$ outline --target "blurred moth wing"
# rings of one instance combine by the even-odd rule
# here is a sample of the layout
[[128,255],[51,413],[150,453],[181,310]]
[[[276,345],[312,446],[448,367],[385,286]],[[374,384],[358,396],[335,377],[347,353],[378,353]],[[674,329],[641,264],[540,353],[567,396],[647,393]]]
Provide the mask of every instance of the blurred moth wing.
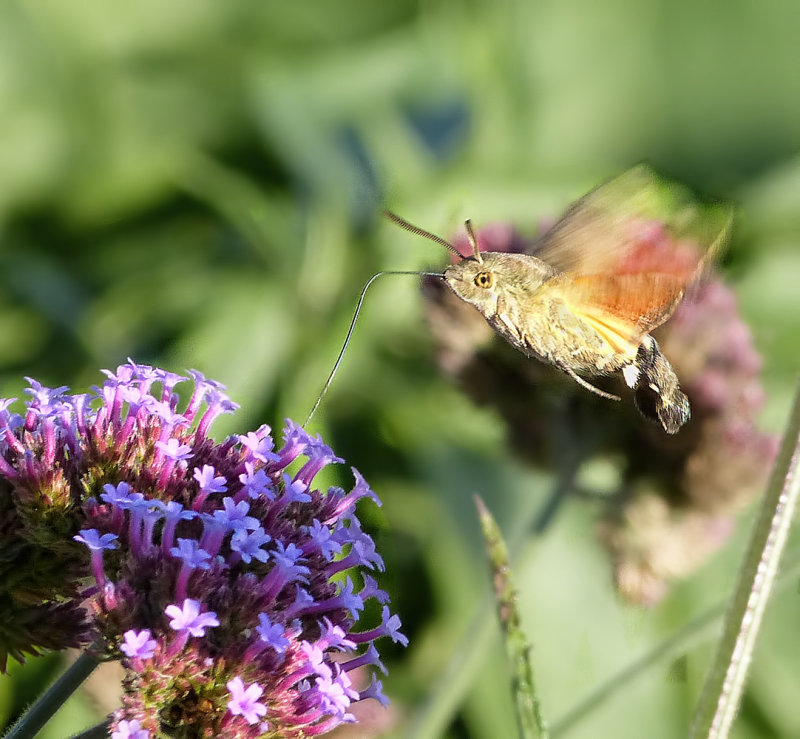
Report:
[[660,181],[649,168],[639,165],[597,188],[576,202],[534,248],[537,257],[564,273],[543,286],[545,293],[552,290],[550,297],[563,300],[574,313],[590,323],[617,350],[630,356],[637,350],[643,336],[667,321],[683,297],[686,287],[701,276],[716,260],[727,238],[731,222],[731,210],[726,208],[708,208],[702,213],[681,188]]
[[[561,272],[585,274],[650,272],[672,274],[688,283],[714,263],[726,241],[731,221],[731,210],[727,207],[698,207],[686,189],[661,179],[646,165],[638,165],[599,186],[572,204],[558,221],[540,237],[531,250],[535,256]],[[671,236],[675,243],[667,244]]]

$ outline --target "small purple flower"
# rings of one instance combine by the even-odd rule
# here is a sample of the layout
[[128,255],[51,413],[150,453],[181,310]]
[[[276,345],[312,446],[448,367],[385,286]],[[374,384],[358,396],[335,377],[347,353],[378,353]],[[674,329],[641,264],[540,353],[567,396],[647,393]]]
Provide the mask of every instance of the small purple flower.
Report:
[[284,484],[283,495],[280,502],[285,505],[295,502],[302,503],[307,503],[312,500],[311,495],[308,493],[309,485],[305,482],[301,480],[292,480],[288,474],[283,474]]
[[356,483],[352,491],[341,499],[336,508],[337,515],[342,515],[354,508],[357,502],[364,497],[370,498],[376,505],[381,506],[380,500],[370,488],[361,474],[354,468],[350,468],[356,481]]
[[142,729],[139,720],[122,720],[118,722],[116,730],[111,733],[111,739],[149,739],[150,733],[146,730]]
[[398,643],[405,647],[408,645],[408,638],[400,632],[401,622],[400,617],[396,614],[391,615],[388,606],[384,606],[382,614],[386,633],[392,640],[393,642]]
[[259,526],[259,522],[256,518],[247,515],[251,506],[245,501],[234,502],[230,497],[223,500],[223,509],[214,511],[213,515],[218,521],[234,531],[242,529],[253,530]]
[[157,441],[155,445],[164,455],[168,459],[175,461],[185,461],[192,457],[191,448],[190,446],[182,444],[175,438],[170,438],[167,442]]
[[269,435],[271,430],[269,426],[264,425],[258,431],[239,436],[238,438],[243,447],[249,451],[249,457],[254,460],[264,463],[278,461],[280,456],[273,452],[274,442],[271,436]]
[[306,658],[305,670],[307,675],[311,675],[332,676],[333,668],[325,659],[325,653],[323,647],[317,643],[311,643],[307,641],[303,641],[300,646]]
[[389,594],[378,588],[376,580],[366,573],[362,573],[362,577],[364,584],[362,589],[359,594],[362,599],[367,600],[374,597],[380,604],[387,604],[389,601]]
[[99,586],[103,586],[106,581],[105,573],[103,567],[103,552],[107,550],[116,549],[118,536],[112,533],[106,533],[101,536],[95,528],[81,531],[79,535],[75,535],[73,539],[86,545],[89,549],[91,553],[91,562],[95,578]]
[[382,612],[382,621],[381,625],[370,631],[352,634],[351,637],[355,642],[360,643],[367,641],[372,641],[382,636],[389,636],[393,642],[399,643],[405,647],[408,643],[407,637],[400,632],[401,622],[399,616],[391,614],[388,606],[384,606]]
[[358,620],[358,615],[364,608],[364,602],[359,595],[353,592],[353,583],[350,577],[347,577],[344,583],[339,583],[339,590],[338,594],[332,597],[310,604],[302,610],[306,613],[320,613],[337,608],[342,608],[349,611],[353,620]]
[[372,538],[362,531],[357,521],[351,521],[350,527],[341,527],[336,533],[338,540],[345,544],[350,543],[351,551],[347,556],[331,565],[332,571],[341,571],[356,566],[365,566],[371,569],[385,570],[383,560],[377,552]]
[[364,690],[359,693],[359,699],[364,700],[368,698],[372,698],[378,701],[382,706],[386,707],[389,705],[389,701],[383,693],[383,688],[382,683],[373,672],[371,682],[367,689]]
[[307,566],[298,564],[299,560],[303,558],[302,551],[292,543],[285,546],[282,542],[278,541],[275,550],[270,554],[275,565],[264,581],[264,593],[266,598],[275,598],[289,584],[293,582],[307,582],[307,576],[311,572]]
[[84,544],[92,551],[100,551],[113,549],[117,548],[116,540],[119,538],[116,534],[107,533],[102,535],[95,529],[81,531],[79,535],[73,536],[73,539]]
[[304,553],[308,553],[314,549],[318,550],[327,561],[332,560],[334,556],[340,553],[342,549],[342,545],[334,539],[329,527],[323,525],[315,518],[312,525],[305,528],[309,536],[309,542],[304,549]]
[[117,506],[122,504],[131,500],[131,496],[132,492],[129,484],[124,481],[120,481],[117,485],[107,484],[103,487],[104,492],[100,496],[102,500],[113,506]]
[[247,462],[245,465],[245,472],[239,475],[239,480],[242,485],[242,490],[245,495],[253,499],[263,496],[273,500],[274,492],[272,491],[273,483],[263,469],[256,470],[253,462]]
[[196,513],[192,510],[187,510],[179,503],[175,501],[169,501],[164,508],[164,527],[161,535],[162,539],[161,546],[162,552],[166,554],[170,552],[174,539],[174,535],[178,525],[182,521],[186,521],[191,520],[196,517]]
[[218,385],[215,387],[210,387],[204,397],[207,407],[198,424],[196,433],[199,438],[204,438],[210,426],[219,415],[227,413],[232,413],[240,407],[219,389],[222,387]]
[[282,469],[287,466],[306,450],[308,446],[313,443],[313,439],[309,435],[300,425],[290,419],[286,419],[286,425],[283,434],[284,446],[280,453],[279,465]]
[[188,374],[194,381],[194,389],[192,395],[187,404],[186,414],[187,418],[193,419],[210,391],[216,389],[223,389],[221,385],[213,380],[207,380],[202,372],[195,370],[189,370]]
[[169,624],[172,629],[178,632],[185,632],[194,637],[203,637],[207,628],[219,626],[219,621],[215,613],[211,612],[200,613],[201,602],[186,598],[181,607],[171,604],[165,608],[165,614],[172,619]]
[[69,389],[66,385],[56,388],[49,388],[44,386],[34,379],[27,377],[25,378],[31,386],[23,391],[32,397],[30,404],[30,408],[38,409],[43,415],[51,412],[53,408],[58,406],[61,402],[64,395]]
[[296,474],[294,479],[302,482],[308,486],[317,473],[324,467],[333,463],[342,463],[344,460],[336,456],[330,447],[325,444],[319,435],[315,437],[310,437],[303,454],[308,458],[307,461]]
[[200,548],[198,542],[192,539],[178,538],[178,547],[174,547],[169,551],[173,556],[182,560],[185,566],[192,568],[209,569],[210,566],[208,562],[210,556],[207,552]]
[[254,559],[265,563],[268,559],[269,555],[262,547],[272,539],[265,531],[262,526],[258,526],[258,528],[252,531],[248,531],[243,528],[236,530],[231,537],[231,550],[240,554],[243,561],[248,564]]
[[130,486],[126,481],[121,481],[117,485],[107,484],[103,486],[104,492],[99,496],[102,500],[112,506],[113,511],[113,524],[116,528],[122,523],[123,517],[123,511],[136,501],[143,499],[143,495],[132,491]]
[[[172,404],[151,398],[147,404],[148,410],[152,415],[159,418],[163,423],[162,434],[167,435],[179,427],[189,425],[189,421],[181,414],[175,411]],[[173,445],[168,442],[160,441],[168,448],[156,447],[162,455],[173,461],[183,461],[178,459],[182,452],[180,445],[177,439],[169,439],[178,443]]]
[[358,700],[359,694],[351,688],[352,684],[346,672],[339,670],[334,674],[317,676],[316,685],[320,697],[323,710],[341,718],[345,721],[355,721],[354,717],[346,712],[353,700]]
[[277,653],[283,654],[290,645],[289,641],[284,634],[284,629],[282,625],[278,623],[272,623],[269,619],[266,614],[262,613],[259,616],[259,625],[256,630],[262,642],[273,648]]
[[197,516],[203,522],[203,532],[200,542],[200,547],[209,553],[212,557],[217,555],[227,534],[231,532],[225,515],[217,516],[204,513]]
[[123,635],[124,643],[120,648],[123,653],[130,658],[149,659],[153,657],[157,643],[152,637],[150,629],[145,629],[138,632],[133,630],[126,631]]
[[314,597],[305,589],[299,585],[297,585],[295,591],[295,597],[291,606],[287,609],[287,613],[290,617],[294,617],[302,613],[306,613],[315,603]]
[[220,475],[216,475],[216,469],[211,465],[204,465],[202,469],[196,468],[193,473],[193,477],[197,481],[200,491],[195,502],[195,510],[199,509],[209,494],[224,492],[227,490],[226,478]]
[[185,599],[188,581],[192,571],[196,569],[205,570],[210,569],[210,554],[202,548],[196,540],[192,539],[178,538],[178,547],[174,547],[169,551],[172,556],[181,560],[182,564],[176,585],[176,599],[181,600]]
[[135,551],[143,553],[153,547],[152,538],[155,525],[163,517],[164,505],[160,500],[147,499],[141,494],[134,494],[121,506],[130,512],[129,526],[130,544]]
[[351,650],[356,648],[356,643],[346,637],[346,633],[342,627],[332,624],[328,617],[323,617],[321,624],[321,633],[317,643],[327,649],[334,649],[340,651],[347,649]]
[[162,386],[162,393],[161,400],[166,403],[170,402],[172,397],[172,392],[177,384],[188,379],[179,374],[162,369],[156,368],[152,374],[156,382],[160,382]]
[[227,705],[232,715],[241,715],[250,726],[256,723],[267,713],[267,707],[257,701],[262,694],[264,689],[256,683],[251,684],[246,689],[241,678],[237,676],[228,682],[226,686],[232,696]]

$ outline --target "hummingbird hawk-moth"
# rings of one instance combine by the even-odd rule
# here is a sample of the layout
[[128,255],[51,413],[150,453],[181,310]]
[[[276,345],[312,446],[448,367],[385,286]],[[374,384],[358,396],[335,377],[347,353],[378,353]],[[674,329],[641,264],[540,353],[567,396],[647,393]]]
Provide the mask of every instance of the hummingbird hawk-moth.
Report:
[[583,377],[619,373],[634,392],[634,402],[642,415],[661,424],[666,433],[675,434],[690,417],[689,401],[680,388],[676,374],[650,333],[672,316],[688,285],[712,263],[724,242],[730,225],[730,212],[723,208],[700,208],[684,197],[681,189],[660,179],[642,164],[605,183],[581,198],[533,246],[533,253],[481,252],[468,220],[466,226],[474,254],[465,257],[450,242],[385,210],[385,215],[406,230],[433,240],[453,252],[460,260],[442,272],[386,271],[373,275],[364,286],[341,351],[305,423],[309,423],[330,386],[348,346],[367,290],[378,277],[390,274],[423,275],[443,279],[455,295],[475,307],[500,336],[523,353],[559,368],[583,387],[605,398],[621,399],[595,387]]
[[[543,234],[529,254],[481,252],[468,221],[467,228],[474,253],[444,270],[443,280],[458,297],[474,306],[501,337],[523,353],[559,368],[583,387],[605,398],[620,399],[595,387],[583,378],[620,372],[633,393],[636,406],[644,416],[659,423],[668,434],[675,434],[690,417],[689,403],[670,364],[649,332],[668,320],[683,297],[687,286],[710,265],[724,242],[730,222],[730,211],[720,208],[700,208],[684,198],[680,189],[659,179],[642,164],[605,183],[574,203],[556,224]],[[441,242],[445,241],[390,214],[402,227]]]

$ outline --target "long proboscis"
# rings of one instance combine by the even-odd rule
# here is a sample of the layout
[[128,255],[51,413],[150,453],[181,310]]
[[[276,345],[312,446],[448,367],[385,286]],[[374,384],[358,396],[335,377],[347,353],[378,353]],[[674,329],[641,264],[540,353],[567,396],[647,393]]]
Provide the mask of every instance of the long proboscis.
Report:
[[358,317],[367,292],[369,288],[377,278],[387,275],[407,275],[428,276],[442,278],[442,273],[422,271],[382,271],[373,275],[367,282],[363,288],[359,299],[344,342],[335,363],[312,408],[306,420],[303,425],[303,429],[308,425],[318,408],[327,392],[342,361],[351,340]]

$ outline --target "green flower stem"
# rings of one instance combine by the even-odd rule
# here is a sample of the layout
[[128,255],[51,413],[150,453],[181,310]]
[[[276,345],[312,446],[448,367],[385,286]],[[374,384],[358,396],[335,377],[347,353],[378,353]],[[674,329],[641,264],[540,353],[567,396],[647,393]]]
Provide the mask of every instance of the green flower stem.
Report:
[[36,735],[99,664],[99,660],[83,652],[39,699],[23,714],[6,735],[4,739],[28,739]]
[[[481,601],[464,636],[441,675],[437,678],[436,685],[423,706],[412,720],[403,735],[409,739],[437,739],[445,734],[449,725],[473,682],[475,675],[485,662],[492,644],[492,639],[496,629],[493,598],[487,597]],[[560,475],[544,508],[539,508],[531,521],[522,519],[508,537],[512,551],[521,549],[532,530],[537,533],[544,529],[562,500],[574,483],[574,476],[567,468],[567,457],[565,457],[562,467],[566,470]],[[567,440],[563,433],[558,439]],[[566,450],[570,446],[565,442],[563,446]]]
[[512,580],[507,548],[499,528],[480,498],[475,495],[475,500],[490,562],[499,621],[504,635],[506,648],[513,673],[512,682],[519,731],[521,739],[547,739],[548,735],[541,713],[540,704],[535,690],[529,643],[522,629],[517,602],[517,594]]
[[752,537],[739,574],[739,579],[728,609],[722,634],[699,701],[690,732],[691,739],[722,739],[728,735],[738,710],[749,666],[767,602],[772,592],[781,555],[784,549],[800,489],[800,386],[799,384],[790,418]]
[[78,734],[73,735],[71,739],[108,739],[110,732],[111,720],[110,718]]

